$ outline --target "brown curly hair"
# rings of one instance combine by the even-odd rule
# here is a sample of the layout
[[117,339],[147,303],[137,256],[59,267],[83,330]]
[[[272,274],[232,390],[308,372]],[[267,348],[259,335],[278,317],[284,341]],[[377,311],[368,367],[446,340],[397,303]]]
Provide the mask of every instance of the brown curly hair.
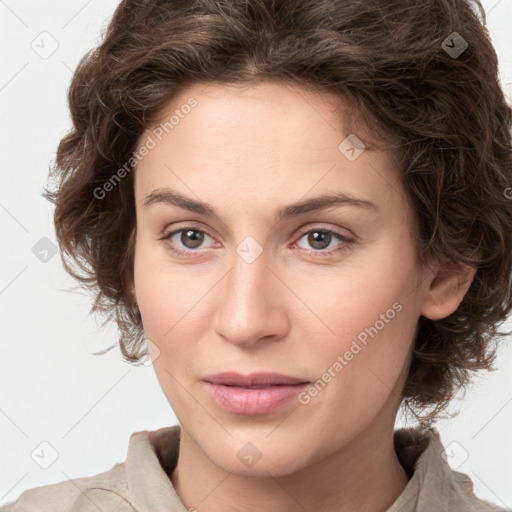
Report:
[[[143,132],[151,127],[171,99],[192,83],[255,83],[262,80],[284,81],[320,91],[333,92],[349,101],[375,141],[394,140],[392,148],[406,189],[414,206],[419,228],[415,236],[419,262],[435,260],[476,267],[476,276],[456,312],[437,322],[420,316],[409,373],[402,394],[405,404],[423,414],[423,422],[438,416],[457,391],[466,388],[471,370],[493,369],[499,338],[509,334],[496,331],[512,309],[512,200],[506,192],[512,184],[511,110],[499,85],[497,57],[486,30],[482,5],[477,1],[474,8],[465,0],[124,0],[119,4],[99,45],[82,57],[71,81],[68,97],[73,127],[60,142],[50,174],[57,182],[54,192],[46,188],[43,195],[55,204],[55,228],[65,269],[96,295],[91,311],[107,315],[106,324],[114,315],[120,332],[119,343],[124,359],[136,365],[145,354],[143,325],[131,292],[136,221],[132,171],[99,201],[95,193],[127,162],[133,162],[126,170],[135,170],[132,156]],[[466,41],[467,47],[458,56],[447,50]]]

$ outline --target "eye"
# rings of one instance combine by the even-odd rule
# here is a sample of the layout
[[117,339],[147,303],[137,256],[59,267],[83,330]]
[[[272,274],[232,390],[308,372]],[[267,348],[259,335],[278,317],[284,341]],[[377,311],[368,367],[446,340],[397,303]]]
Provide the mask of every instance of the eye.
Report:
[[[311,255],[322,257],[329,256],[347,249],[353,244],[354,240],[336,231],[318,228],[310,229],[301,233],[299,240],[306,238],[306,242],[314,249],[303,249]],[[175,230],[163,236],[160,240],[165,242],[167,247],[171,252],[183,257],[193,257],[205,240],[205,237],[212,238],[207,232],[194,226],[185,226],[185,227]],[[339,247],[328,251],[324,250],[337,240],[342,242]],[[176,240],[176,235],[180,235]],[[184,249],[178,248],[183,246]]]
[[[173,231],[165,235],[159,240],[165,241],[170,251],[180,255],[191,256],[194,251],[202,244],[206,236],[212,238],[203,230],[201,230],[193,226],[188,226],[183,228]],[[173,239],[177,234],[182,234],[178,238],[180,244],[184,244],[185,250],[174,248],[177,242]]]
[[[310,229],[302,233],[299,240],[306,238],[306,242],[315,250],[304,249],[310,254],[314,256],[329,256],[333,254],[344,250],[350,247],[354,240],[336,231],[317,228],[313,229]],[[331,242],[336,242],[336,240],[343,242],[340,246],[332,250],[326,251],[325,249],[331,245]]]

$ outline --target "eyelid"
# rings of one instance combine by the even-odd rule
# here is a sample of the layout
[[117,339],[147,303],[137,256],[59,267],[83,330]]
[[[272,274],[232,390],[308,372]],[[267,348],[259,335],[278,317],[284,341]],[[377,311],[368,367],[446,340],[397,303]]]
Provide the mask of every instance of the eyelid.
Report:
[[[356,239],[355,235],[349,230],[345,228],[335,227],[326,227],[319,225],[315,224],[311,225],[312,224],[307,224],[298,230],[294,236],[297,237],[314,230],[332,232],[340,236],[345,238]],[[342,228],[345,232],[340,231]]]
[[[308,223],[294,232],[294,238],[300,237],[306,233],[316,229],[320,231],[326,231],[335,233],[342,237],[347,238],[356,239],[356,236],[351,231],[346,228],[334,227],[327,227],[319,225],[318,223],[312,225]],[[204,233],[214,240],[216,238],[210,234],[209,230],[192,221],[187,222],[183,225],[174,227],[171,231],[164,233],[160,240],[166,239],[179,232],[189,229],[193,229]],[[339,230],[344,229],[346,234]]]
[[[336,254],[341,254],[353,247],[357,242],[357,237],[349,230],[350,235],[343,234],[339,227],[333,228],[328,228],[311,225],[305,225],[295,232],[293,241],[290,247],[300,249],[306,252],[312,257],[319,258],[329,258]],[[317,231],[327,233],[334,235],[342,243],[342,247],[337,249],[332,249],[328,251],[321,250],[317,251],[298,247],[300,240],[308,233]],[[168,245],[168,250],[183,258],[194,258],[195,255],[200,256],[203,251],[208,249],[176,249],[170,241],[177,234],[189,230],[197,231],[207,235],[215,241],[215,237],[209,234],[208,230],[202,228],[194,223],[189,223],[183,226],[178,226],[164,235],[159,240]]]
[[205,234],[214,240],[216,238],[210,234],[208,230],[198,225],[197,226],[194,222],[190,222],[183,225],[184,226],[179,226],[175,227],[169,231],[164,231],[164,234],[158,239],[160,240],[167,241],[171,238],[176,234],[188,230],[193,230],[201,232]]

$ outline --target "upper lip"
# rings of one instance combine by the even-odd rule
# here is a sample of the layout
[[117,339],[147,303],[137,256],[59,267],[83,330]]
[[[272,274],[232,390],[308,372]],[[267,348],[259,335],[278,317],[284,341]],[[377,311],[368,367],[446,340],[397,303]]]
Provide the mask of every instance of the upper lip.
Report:
[[240,386],[282,385],[290,385],[304,383],[308,382],[303,379],[276,373],[271,373],[261,372],[244,375],[234,372],[224,372],[207,376],[203,380],[211,383],[218,384]]

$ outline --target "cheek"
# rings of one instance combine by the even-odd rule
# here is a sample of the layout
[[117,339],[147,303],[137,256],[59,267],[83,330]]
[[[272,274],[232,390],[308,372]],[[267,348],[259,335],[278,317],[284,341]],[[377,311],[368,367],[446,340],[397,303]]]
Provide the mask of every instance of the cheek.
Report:
[[[210,307],[212,297],[211,290],[213,286],[211,271],[200,270],[194,265],[180,265],[170,262],[164,251],[153,244],[140,243],[136,248],[134,266],[135,285],[137,300],[143,323],[146,338],[155,344],[161,357],[154,359],[155,371],[162,373],[164,364],[169,372],[175,374],[175,369],[180,367],[180,373],[186,370],[187,362],[194,359],[194,350],[198,350],[192,340],[200,339],[208,325],[204,317],[205,308]],[[170,375],[162,375],[168,379]]]
[[320,353],[319,346],[312,348],[311,360],[319,362],[316,366],[322,380],[329,380],[329,374],[336,374],[337,388],[345,394],[360,398],[364,395],[371,397],[384,396],[392,389],[403,368],[410,347],[416,319],[414,310],[390,294],[379,298],[378,302],[368,304],[364,307],[353,307],[341,308],[325,313],[331,317],[331,326],[336,335],[329,337],[324,336],[325,341],[334,340],[322,345],[323,349]]
[[169,272],[161,258],[161,251],[157,246],[155,242],[137,239],[134,263],[134,278],[137,301],[144,327],[145,336],[156,343],[159,349],[163,350],[162,341],[166,332],[172,333],[172,329],[177,320],[177,316],[183,308],[183,298],[182,294],[176,292],[181,288],[178,281],[179,274]]
[[[381,338],[387,338],[384,334],[393,332],[403,320],[406,303],[410,303],[414,299],[413,286],[417,276],[412,257],[407,248],[389,240],[367,250],[356,253],[338,267],[334,267],[324,274],[305,278],[299,286],[298,293],[303,297],[307,297],[307,305],[324,326],[324,334],[330,331],[332,339],[349,341],[358,337],[363,341],[370,336],[368,330],[375,334],[375,327]],[[394,247],[402,247],[399,251]]]
[[134,261],[134,277],[137,300],[142,317],[153,331],[155,329],[160,333],[171,328],[179,314],[183,315],[187,301],[187,297],[195,289],[194,282],[187,281],[188,277],[184,273],[179,266],[171,265],[161,242],[150,239],[141,235],[137,240]]
[[390,394],[403,370],[409,354],[418,318],[418,309],[414,288],[417,276],[413,261],[403,249],[400,259],[390,244],[370,261],[363,263],[357,268],[353,267],[347,272],[333,273],[333,278],[320,283],[316,293],[312,292],[308,295],[312,300],[309,304],[318,314],[329,331],[324,328],[322,337],[324,342],[315,346],[309,345],[309,360],[314,361],[318,376],[323,381],[328,381],[331,374],[336,376],[330,380],[337,381],[331,389],[336,395],[346,397],[357,409],[359,400],[382,402]]
[[399,405],[401,391],[407,371],[408,358],[414,326],[414,310],[401,307],[395,302],[395,308],[383,308],[388,323],[371,313],[358,311],[359,317],[353,321],[348,316],[345,325],[339,320],[341,334],[337,337],[337,343],[323,344],[323,352],[320,360],[318,349],[314,350],[308,359],[315,361],[316,379],[308,392],[308,396],[301,396],[302,403],[306,403],[311,416],[321,412],[325,415],[325,421],[320,419],[322,430],[333,439],[339,439],[342,431],[349,437],[357,432],[362,426],[370,424],[379,414],[387,414]]

